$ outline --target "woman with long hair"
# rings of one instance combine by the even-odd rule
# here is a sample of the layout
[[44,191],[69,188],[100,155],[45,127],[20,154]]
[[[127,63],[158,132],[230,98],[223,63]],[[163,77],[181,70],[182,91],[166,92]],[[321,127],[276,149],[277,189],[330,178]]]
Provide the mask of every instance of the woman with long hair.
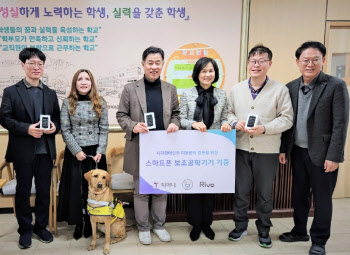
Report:
[[[66,144],[61,178],[59,188],[58,221],[67,221],[69,225],[76,225],[73,236],[77,240],[82,237],[83,231],[86,238],[91,236],[91,224],[87,209],[88,184],[83,175],[92,169],[97,168],[107,170],[106,157],[105,157],[108,135],[108,121],[107,106],[105,101],[98,93],[93,75],[89,70],[81,69],[74,74],[69,95],[63,102],[61,110],[61,130],[63,139]],[[83,222],[86,223],[83,229]]]

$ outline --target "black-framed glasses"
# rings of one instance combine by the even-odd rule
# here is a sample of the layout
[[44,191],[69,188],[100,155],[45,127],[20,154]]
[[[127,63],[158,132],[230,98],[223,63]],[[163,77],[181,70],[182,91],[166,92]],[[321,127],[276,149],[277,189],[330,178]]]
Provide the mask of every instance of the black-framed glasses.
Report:
[[271,60],[249,60],[248,63],[250,66],[253,66],[257,64],[258,62],[258,65],[262,65],[266,62],[268,62]]
[[317,59],[310,60],[308,59],[299,60],[299,62],[301,62],[303,66],[307,66],[308,65],[312,62],[314,65],[318,65],[321,64],[322,60],[317,58]]

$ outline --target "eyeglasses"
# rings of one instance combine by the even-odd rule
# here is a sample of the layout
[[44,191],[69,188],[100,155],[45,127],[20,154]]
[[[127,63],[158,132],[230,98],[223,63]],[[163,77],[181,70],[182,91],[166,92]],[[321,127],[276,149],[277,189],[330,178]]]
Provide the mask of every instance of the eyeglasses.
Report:
[[252,60],[248,61],[248,64],[251,66],[253,66],[257,64],[258,62],[258,65],[262,65],[266,62],[268,62],[271,60]]
[[36,62],[28,62],[25,64],[28,64],[30,68],[33,68],[37,67],[41,69],[44,67],[44,63],[42,62],[34,63]]
[[307,59],[302,59],[304,60],[299,60],[299,62],[301,62],[303,66],[307,66],[308,65],[312,62],[314,65],[318,65],[320,64],[322,60],[320,59],[315,59],[311,60]]

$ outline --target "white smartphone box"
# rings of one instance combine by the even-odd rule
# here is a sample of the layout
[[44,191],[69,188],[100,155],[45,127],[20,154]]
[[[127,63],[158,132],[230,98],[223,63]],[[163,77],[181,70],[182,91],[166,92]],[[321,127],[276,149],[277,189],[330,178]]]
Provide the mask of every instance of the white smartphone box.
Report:
[[154,112],[150,112],[148,113],[144,113],[145,124],[147,125],[148,129],[155,129],[156,127],[155,116]]
[[50,115],[40,115],[40,129],[49,130],[50,130]]

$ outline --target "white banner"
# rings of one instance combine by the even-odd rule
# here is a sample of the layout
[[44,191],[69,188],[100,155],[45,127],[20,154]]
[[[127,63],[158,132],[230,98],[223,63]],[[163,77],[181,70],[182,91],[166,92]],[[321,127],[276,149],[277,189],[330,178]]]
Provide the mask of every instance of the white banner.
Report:
[[182,130],[175,133],[167,134],[166,131],[152,131],[145,134],[140,134],[140,193],[143,194],[207,193],[235,193],[235,160],[236,138],[236,131],[224,132],[220,130],[209,130],[203,133],[196,130],[190,131]]
[[38,47],[47,57],[42,81],[56,91],[60,104],[69,93],[74,73],[81,68],[90,70],[94,76],[99,93],[107,102],[109,118],[109,124],[117,124],[116,115],[122,90],[125,84],[142,78],[144,74],[141,64],[143,50],[150,46],[156,46],[165,50],[165,64],[160,78],[175,85],[180,95],[184,89],[194,86],[191,76],[194,64],[201,57],[210,57],[216,60],[221,74],[216,85],[228,93],[233,84],[239,82],[239,61],[240,51],[242,0],[203,1],[199,0],[106,0],[102,1],[80,0],[62,0],[58,1],[38,0],[33,1],[23,0],[0,0],[0,103],[2,99],[3,89],[20,81],[24,76],[18,57],[20,51],[25,47]]

